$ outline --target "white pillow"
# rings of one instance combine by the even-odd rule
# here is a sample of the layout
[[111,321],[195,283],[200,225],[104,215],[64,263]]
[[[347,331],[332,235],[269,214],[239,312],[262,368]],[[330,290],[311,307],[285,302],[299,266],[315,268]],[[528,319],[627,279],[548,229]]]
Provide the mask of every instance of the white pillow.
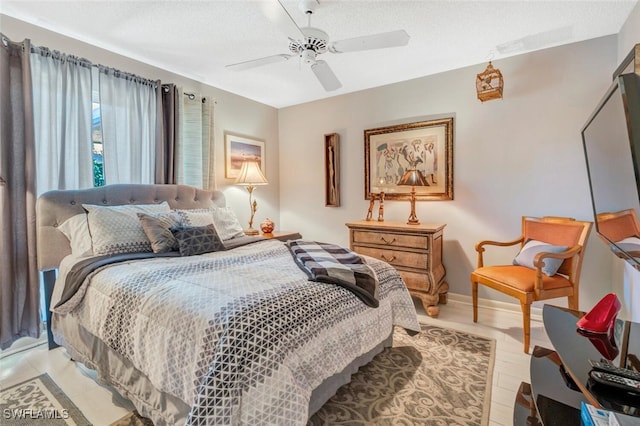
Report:
[[219,236],[223,241],[244,235],[243,229],[238,220],[233,210],[229,207],[222,208],[214,208],[212,213],[213,215],[213,222]]
[[91,235],[89,231],[87,215],[86,213],[81,213],[68,218],[65,222],[58,226],[58,229],[69,239],[73,257],[78,257],[89,256],[93,255]]
[[622,240],[615,242],[615,244],[619,249],[623,250],[628,253],[636,253],[640,251],[640,238],[636,237],[629,237]]
[[158,204],[150,204],[106,206],[83,204],[84,208],[88,211],[88,220],[94,254],[98,255],[137,252],[152,252],[151,244],[136,213],[146,213],[150,214],[170,211],[168,203],[164,202]]
[[213,209],[209,208],[210,209],[201,208],[203,209],[180,209],[174,210],[180,215],[181,221],[183,226],[198,226],[196,227],[206,226],[214,223],[213,215],[212,213]]
[[[541,252],[561,253],[567,250],[568,246],[557,246],[535,240],[528,240],[515,258],[513,264],[535,269],[533,262],[536,255]],[[565,259],[546,258],[542,260],[544,264],[542,271],[546,276],[554,276],[564,260]]]

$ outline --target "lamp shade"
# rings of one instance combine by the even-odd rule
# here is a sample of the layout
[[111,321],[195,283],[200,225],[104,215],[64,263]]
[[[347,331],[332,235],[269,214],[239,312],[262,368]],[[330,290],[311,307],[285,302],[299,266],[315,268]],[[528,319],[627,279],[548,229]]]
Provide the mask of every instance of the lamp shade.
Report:
[[430,186],[423,174],[419,170],[415,169],[408,169],[401,178],[397,185],[410,186]]
[[269,183],[260,168],[260,163],[256,160],[247,160],[243,162],[241,169],[237,178],[234,184],[241,185],[265,185]]

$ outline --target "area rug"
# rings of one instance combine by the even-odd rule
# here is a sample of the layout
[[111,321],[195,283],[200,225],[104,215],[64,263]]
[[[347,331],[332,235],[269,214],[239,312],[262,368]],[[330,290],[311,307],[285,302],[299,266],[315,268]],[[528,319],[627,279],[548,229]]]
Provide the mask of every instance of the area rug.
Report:
[[404,330],[395,329],[393,347],[386,349],[352,376],[352,381],[340,389],[309,421],[309,425],[463,425],[487,425],[489,421],[490,396],[495,355],[495,340],[430,325],[421,324],[421,333],[409,337]]
[[108,426],[154,426],[152,421],[150,419],[140,416],[138,412],[134,411],[114,422]]
[[0,391],[0,410],[2,421],[0,422],[3,426],[7,425],[19,425],[23,426],[32,425],[53,425],[86,426],[90,424],[81,412],[47,374],[43,374]]

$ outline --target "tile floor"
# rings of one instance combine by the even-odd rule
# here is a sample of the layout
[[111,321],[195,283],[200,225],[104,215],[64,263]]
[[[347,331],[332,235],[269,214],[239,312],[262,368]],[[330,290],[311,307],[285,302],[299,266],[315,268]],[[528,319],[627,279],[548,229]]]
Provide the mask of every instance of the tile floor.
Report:
[[[522,351],[522,343],[521,314],[516,311],[510,311],[481,307],[479,311],[479,323],[473,324],[472,319],[471,306],[463,300],[450,300],[447,305],[442,305],[439,318],[427,317],[418,302],[416,305],[421,322],[452,328],[496,339],[496,356],[491,394],[490,425],[495,426],[512,425],[513,405],[515,394],[521,381],[529,381],[529,356]],[[70,361],[69,357],[61,347],[48,352],[46,344],[41,344],[30,349],[7,356],[0,354],[0,388],[7,387],[43,373],[48,373],[95,426],[108,425],[133,410],[132,405],[108,387],[98,384],[92,371],[79,364]],[[551,347],[540,319],[532,319],[531,330],[531,346],[538,345]]]

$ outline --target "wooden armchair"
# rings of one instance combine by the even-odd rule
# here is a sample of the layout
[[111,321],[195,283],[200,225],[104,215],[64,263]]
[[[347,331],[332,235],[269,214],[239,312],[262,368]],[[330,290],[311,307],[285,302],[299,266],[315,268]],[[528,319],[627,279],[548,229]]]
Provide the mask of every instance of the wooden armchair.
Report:
[[[623,242],[630,237],[640,238],[640,224],[634,209],[628,209],[612,213],[601,213],[596,216],[596,220],[598,231],[598,235],[606,244]],[[640,257],[640,245],[637,249],[632,245],[626,243],[625,248],[627,253],[634,257]],[[620,257],[625,257],[617,250],[612,250]]]
[[[509,242],[479,241],[475,247],[478,254],[478,262],[477,269],[471,273],[473,312],[473,321],[477,323],[478,311],[478,283],[519,299],[523,315],[524,343],[524,352],[528,354],[530,343],[530,305],[535,301],[567,296],[570,309],[578,309],[578,290],[585,245],[592,226],[591,222],[578,221],[568,218],[547,216],[542,218],[522,217],[522,235],[517,239]],[[521,251],[512,265],[484,266],[483,254],[486,246],[512,246],[520,243]],[[558,264],[557,273],[553,273],[553,263]],[[546,245],[535,245],[539,242],[546,243]],[[529,262],[525,258],[532,256]]]

